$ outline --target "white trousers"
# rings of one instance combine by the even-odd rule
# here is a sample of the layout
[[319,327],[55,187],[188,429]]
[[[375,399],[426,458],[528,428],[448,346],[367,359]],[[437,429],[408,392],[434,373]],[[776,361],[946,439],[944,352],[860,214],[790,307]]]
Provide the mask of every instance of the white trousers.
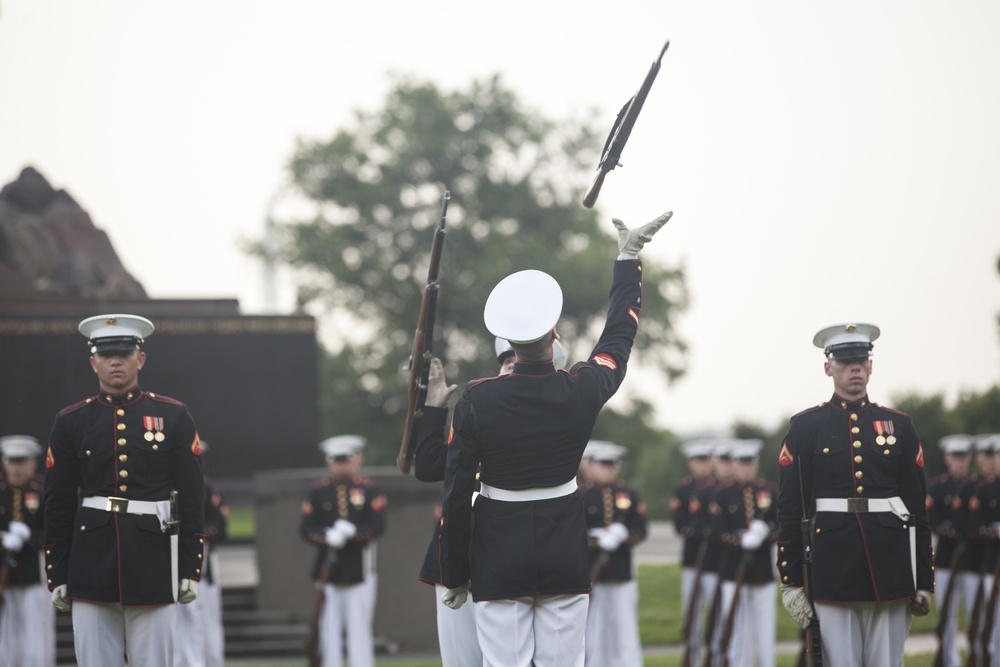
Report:
[[441,596],[448,589],[442,585],[435,585],[435,591],[437,628],[442,667],[461,667],[483,665],[483,655],[479,645],[476,626],[476,605],[469,601],[457,610],[452,609],[441,602]]
[[174,667],[224,667],[224,632],[222,622],[222,609],[221,590],[218,584],[210,583],[203,580],[199,585],[198,597],[190,604],[178,605],[177,622],[175,634]]
[[10,585],[4,591],[3,604],[0,608],[0,667],[54,667],[56,658],[55,649],[55,610],[51,603],[51,596],[45,584],[29,585]]
[[79,667],[124,667],[126,650],[131,665],[146,667],[173,667],[173,653],[177,608],[176,604],[146,607],[124,607],[117,603],[98,603],[73,600],[72,611],[76,658]]
[[351,585],[339,585],[325,584],[325,599],[320,624],[320,649],[322,660],[322,667],[342,667],[346,633],[347,660],[350,667],[374,667],[374,644],[372,632],[372,587],[363,583]]
[[586,667],[642,667],[643,659],[637,619],[638,595],[638,586],[635,580],[624,582],[594,583],[587,617],[585,663]]
[[[753,585],[743,585],[737,602],[728,652],[728,662],[731,667],[753,667],[756,661],[757,667],[774,667],[775,663],[774,647],[776,639],[776,592],[774,583]],[[726,608],[731,610],[735,586],[735,582],[725,582],[723,592]],[[724,629],[727,620],[727,616],[720,621]]]
[[589,599],[587,594],[574,595],[531,597],[506,600],[477,602],[476,615],[477,632],[483,655],[483,667],[583,667],[585,651],[585,630]]
[[814,603],[821,630],[824,667],[899,667],[903,665],[905,642],[911,623],[910,600],[888,603],[867,602],[849,603]]
[[[961,659],[959,645],[957,641],[957,628],[958,611],[960,606],[965,608],[966,619],[971,619],[972,609],[978,583],[978,577],[970,572],[959,571],[955,577],[951,601],[942,639],[942,651],[944,662],[944,667],[960,667],[964,664]],[[947,569],[935,569],[935,588],[936,606],[939,613],[952,578],[952,572]]]
[[[696,609],[692,610],[694,614],[689,640],[691,664],[700,666],[704,643],[703,638],[705,625],[704,621],[711,607],[718,583],[718,573],[703,571],[698,583],[699,591]],[[688,610],[690,602],[690,596],[693,592],[695,571],[692,567],[682,571],[682,597],[684,601],[684,614]],[[681,620],[686,623],[686,618]]]

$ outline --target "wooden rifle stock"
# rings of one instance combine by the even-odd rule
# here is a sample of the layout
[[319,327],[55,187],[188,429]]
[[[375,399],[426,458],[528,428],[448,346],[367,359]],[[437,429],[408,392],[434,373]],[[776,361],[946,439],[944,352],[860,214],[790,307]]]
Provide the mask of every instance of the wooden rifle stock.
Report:
[[413,459],[416,437],[426,398],[430,360],[432,356],[433,331],[439,285],[438,278],[446,229],[446,214],[451,195],[449,191],[444,191],[439,224],[435,231],[427,277],[410,359],[408,386],[408,402],[405,427],[397,460],[398,469],[405,474],[409,474]]
[[712,602],[706,622],[705,641],[705,655],[702,663],[702,667],[712,667],[715,663],[715,656],[713,650],[713,639],[720,611],[722,594],[721,589],[721,579],[716,585]]
[[978,667],[979,663],[976,658],[977,653],[974,649],[979,643],[979,629],[982,624],[983,618],[983,608],[985,604],[985,589],[984,585],[986,572],[986,563],[987,561],[984,556],[983,563],[980,569],[979,578],[979,582],[977,586],[972,612],[968,623],[967,634],[969,648],[968,655],[966,662],[967,667]]
[[628,139],[646,98],[660,68],[662,58],[669,46],[669,39],[664,45],[658,57],[654,62],[637,92],[622,108],[619,112],[614,125],[606,141],[598,167],[599,173],[583,198],[583,205],[588,208],[592,207],[596,202],[606,174],[618,166],[622,151]]
[[747,569],[753,557],[753,551],[745,551],[742,555],[734,577],[735,587],[733,597],[731,601],[721,639],[719,662],[720,667],[729,667],[728,651],[731,644],[734,627],[739,608],[741,592],[744,582]]
[[[980,635],[980,658],[982,667],[987,667],[993,663],[990,651],[990,646],[996,619],[995,615],[997,602],[1000,591],[1000,558],[997,558],[993,573],[993,582],[988,599],[984,596],[985,613],[982,633]],[[974,653],[970,648],[970,655]]]
[[938,618],[935,631],[938,641],[938,646],[934,661],[934,667],[944,667],[945,633],[947,629],[948,619],[953,602],[957,576],[957,569],[965,547],[964,541],[958,541],[949,564],[950,578],[943,598],[938,610]]
[[320,625],[325,599],[325,586],[329,579],[332,567],[337,558],[337,552],[331,548],[330,557],[325,559],[320,571],[314,596],[312,611],[306,648],[308,667],[320,667],[322,660],[320,648]]
[[692,633],[694,629],[700,598],[700,591],[704,560],[708,544],[708,540],[701,540],[695,560],[695,572],[687,607],[685,611],[684,624],[682,631],[681,640],[684,647],[680,667],[693,667],[693,658]]

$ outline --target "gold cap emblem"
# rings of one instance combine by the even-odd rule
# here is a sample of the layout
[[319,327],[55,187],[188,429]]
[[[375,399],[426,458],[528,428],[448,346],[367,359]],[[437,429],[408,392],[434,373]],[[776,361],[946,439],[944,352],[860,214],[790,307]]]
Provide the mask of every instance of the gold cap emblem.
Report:
[[117,318],[113,316],[108,316],[105,321],[107,325],[111,326],[115,326],[117,323]]

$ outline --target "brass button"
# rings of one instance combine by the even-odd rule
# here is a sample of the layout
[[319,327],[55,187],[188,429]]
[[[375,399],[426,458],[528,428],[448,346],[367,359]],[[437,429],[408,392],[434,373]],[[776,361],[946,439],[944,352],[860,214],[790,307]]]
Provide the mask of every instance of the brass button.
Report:
[[862,477],[863,477],[863,471],[860,471],[860,470],[855,473],[855,477],[859,479]]
[[81,532],[86,530],[86,526],[85,525],[81,525],[80,530]]
[[830,452],[829,448],[823,448],[822,453],[827,454]]
[[200,544],[204,544],[204,539],[203,538],[199,539],[199,541]]
[[125,430],[126,426],[124,423],[120,423],[117,425],[117,429],[120,430]]
[[779,551],[783,553],[785,549],[784,545],[779,548]]
[[[127,462],[128,458],[127,454],[122,454],[118,456],[120,462]],[[857,458],[860,459],[860,457]]]
[[856,492],[859,493],[859,494],[864,492],[864,488],[863,486],[859,486],[856,488]]
[[202,569],[198,568],[196,569],[196,573],[201,574],[201,570]]
[[153,444],[152,446],[152,450],[156,451],[158,450],[158,446],[157,444]]
[[903,529],[907,529],[907,524],[904,523],[902,526]]
[[121,492],[126,492],[128,487],[124,484],[123,484],[118,487]]
[[884,450],[883,451],[884,455],[889,455],[890,451],[891,450],[886,449]]
[[125,415],[125,411],[121,408],[118,408],[116,412],[117,415],[119,416],[123,416]]
[[52,570],[53,568],[54,567],[50,564],[46,566],[47,571],[48,570]]
[[46,555],[51,555],[51,550],[46,550]]
[[118,474],[123,479],[128,477],[128,471],[126,470],[120,470]]
[[199,553],[198,556],[199,559],[202,559],[203,558],[203,554]]
[[124,446],[126,443],[126,439],[124,438],[119,438],[117,442],[118,445],[120,446]]
[[783,567],[787,567],[787,561],[782,561],[781,566]]
[[856,413],[852,413],[849,418],[853,421],[858,421],[859,418],[857,414]]
[[782,580],[785,582],[789,581],[788,580],[788,576],[783,576]]
[[863,459],[862,460],[862,456],[858,455],[854,457],[855,464],[856,463],[861,463]]
[[853,446],[856,448],[860,448],[862,445],[861,441],[857,440],[853,442]]
[[815,531],[815,533],[820,533],[820,528],[816,528]]
[[51,579],[47,579],[47,583],[50,584],[52,584],[52,580]]
[[860,432],[860,428],[858,426],[854,426],[851,430],[852,434],[857,434]]
[[92,455],[91,454],[91,450],[85,450],[85,454],[88,456]]

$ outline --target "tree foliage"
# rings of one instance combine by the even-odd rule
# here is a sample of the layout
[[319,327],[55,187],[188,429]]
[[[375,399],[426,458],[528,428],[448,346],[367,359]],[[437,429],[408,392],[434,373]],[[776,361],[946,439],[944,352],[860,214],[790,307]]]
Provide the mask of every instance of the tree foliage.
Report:
[[[424,81],[397,78],[380,111],[355,113],[354,124],[328,139],[300,141],[289,165],[293,184],[314,205],[315,216],[280,224],[280,260],[296,270],[299,305],[329,315],[343,336],[330,347],[322,370],[321,406],[323,434],[358,432],[370,437],[369,462],[389,463],[399,443],[406,404],[404,367],[408,359],[426,277],[429,251],[444,189],[451,191],[433,347],[452,382],[496,373],[493,339],[482,323],[482,309],[490,290],[504,275],[534,267],[552,274],[564,289],[564,309],[558,327],[572,359],[586,358],[603,324],[616,245],[610,219],[578,204],[590,179],[601,142],[585,122],[552,121],[525,107],[499,77],[473,81],[466,90],[448,92]],[[673,326],[687,302],[683,271],[646,260],[644,264],[645,300],[636,350],[643,364],[653,364],[671,380],[682,374],[685,348]],[[648,220],[625,220],[631,227]],[[649,211],[650,220],[663,211]]]

